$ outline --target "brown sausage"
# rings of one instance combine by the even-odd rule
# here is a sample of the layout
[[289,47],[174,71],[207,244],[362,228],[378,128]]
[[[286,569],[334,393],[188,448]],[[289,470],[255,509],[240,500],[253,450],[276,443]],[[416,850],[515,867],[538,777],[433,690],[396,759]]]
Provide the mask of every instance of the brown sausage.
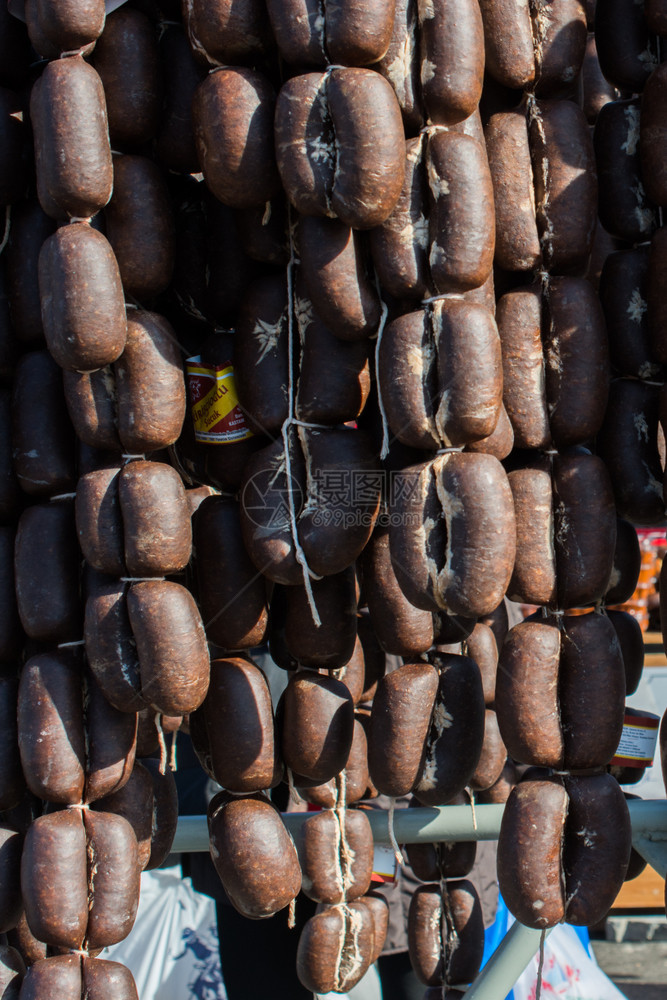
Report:
[[198,598],[204,624],[209,640],[228,650],[243,649],[261,645],[265,637],[268,621],[266,587],[262,576],[258,574],[247,553],[241,538],[239,506],[237,502],[223,496],[209,496],[201,503],[193,519],[193,536],[195,567],[197,576]]
[[[83,995],[88,997],[92,1000],[106,1000],[112,996],[115,1000],[138,1000],[137,990],[131,971],[119,963],[92,957],[84,956],[82,960],[81,970]],[[69,1000],[66,996],[63,1000]]]
[[39,654],[28,660],[21,674],[18,705],[18,729],[22,766],[30,790],[41,799],[63,804],[78,804],[83,800],[86,760],[81,669],[70,651]]
[[[390,526],[390,547],[395,572],[405,594],[416,606],[435,611],[442,610],[472,618],[487,614],[498,605],[508,586],[515,555],[514,513],[510,489],[502,466],[493,456],[481,454],[451,453],[440,456],[431,463],[403,471],[395,476],[404,489],[392,512],[401,515],[396,526]],[[427,553],[416,539],[425,526],[427,530]],[[502,522],[502,529],[489,531],[491,523],[495,526]]]
[[433,622],[430,614],[415,607],[408,601],[400,588],[391,563],[388,527],[378,524],[361,557],[363,570],[363,589],[368,605],[372,625],[380,645],[385,652],[410,658],[427,651],[433,644]]
[[141,679],[136,647],[129,619],[126,600],[127,584],[109,577],[97,577],[89,588],[85,611],[85,625],[84,629],[86,654],[92,671],[105,696],[113,706],[124,712],[138,712],[146,708],[146,703],[141,696]]
[[240,658],[214,659],[211,664],[211,682],[202,707],[207,730],[211,764],[215,779],[225,788],[237,794],[248,794],[270,788],[280,780],[282,771],[274,729],[274,721],[270,690],[265,676],[261,670],[251,662]]
[[340,812],[333,810],[323,810],[303,823],[300,828],[297,846],[302,872],[302,889],[308,897],[322,903],[333,904],[351,901],[363,895],[369,889],[373,864],[373,840],[370,824],[364,811],[346,809]]
[[137,731],[137,719],[134,713],[122,712],[108,702],[92,673],[88,671],[86,679],[85,719],[87,742],[84,800],[89,803],[114,793],[129,781],[134,765]]
[[[647,198],[639,149],[640,137],[640,98],[609,102],[601,108],[595,124],[594,141],[599,187],[599,213],[600,221],[606,231],[632,244],[641,243],[649,239],[658,222],[656,211]],[[651,169],[650,153],[647,145],[644,149],[649,158],[645,168]],[[656,182],[652,179],[647,182],[651,185]]]
[[124,352],[114,366],[117,393],[118,433],[124,449],[134,454],[142,454],[166,447],[175,442],[181,431],[185,414],[185,388],[179,346],[175,332],[167,320],[155,313],[138,310],[133,312],[128,323],[127,342]]
[[569,924],[588,926],[595,922],[597,915],[607,913],[618,893],[624,880],[630,856],[632,837],[629,813],[623,794],[616,780],[607,774],[586,776],[566,776],[565,782],[568,798],[568,810],[563,858],[563,870],[567,893],[566,918]]
[[486,68],[490,75],[500,84],[511,89],[528,89],[535,79],[535,64],[530,7],[528,0],[509,3],[505,0],[479,0],[484,28]]
[[[538,265],[541,253],[537,227],[533,172],[524,109],[517,109],[512,111],[498,112],[492,116],[485,130],[485,138],[494,197],[496,221],[496,236],[495,259],[499,266],[511,271],[527,270]],[[503,9],[503,17],[512,16]]]
[[426,885],[418,887],[411,900],[408,918],[408,947],[411,963],[418,978],[426,985],[438,985],[444,983],[468,983],[475,977],[481,964],[484,947],[484,929],[481,905],[475,886],[467,880],[442,885]]
[[88,949],[93,950],[110,946],[125,938],[133,926],[139,901],[139,868],[135,833],[128,821],[119,815],[88,810],[83,814],[88,845],[89,863],[89,881],[91,901],[86,934]]
[[40,641],[57,642],[77,641],[81,635],[81,604],[79,592],[80,554],[76,538],[73,505],[71,501],[62,499],[49,504],[38,504],[26,509],[19,520],[15,544],[16,597],[22,626],[29,637]]
[[286,765],[293,771],[318,784],[325,782],[340,772],[345,765],[351,748],[354,723],[354,708],[352,698],[345,684],[331,677],[304,670],[291,677],[284,694],[284,712],[281,741],[282,753]]
[[421,68],[421,95],[427,118],[432,124],[451,125],[470,116],[477,106],[482,92],[484,61],[484,31],[479,4],[470,0],[443,0],[436,4],[426,4],[419,7],[419,21]]
[[517,545],[515,562],[507,593],[510,600],[553,607],[557,606],[557,560],[555,546],[554,501],[551,462],[547,457],[535,459],[526,467],[512,470],[508,475],[514,503],[517,524],[521,526],[517,534]]
[[106,102],[110,137],[115,150],[126,145],[135,146],[153,138],[157,131],[160,114],[163,85],[160,70],[157,39],[154,27],[149,18],[140,10],[124,7],[110,14],[95,48],[93,62],[103,84]]
[[12,399],[12,434],[14,445],[14,468],[21,488],[30,495],[46,497],[71,490],[76,482],[74,466],[74,439],[63,396],[62,372],[46,350],[25,353],[18,361],[15,372]]
[[31,198],[12,207],[10,236],[6,251],[8,294],[12,324],[15,333],[22,343],[32,347],[41,347],[43,343],[43,333],[38,284],[38,256],[43,243],[54,232],[54,222],[42,210],[36,198]]
[[52,946],[70,950],[81,949],[85,937],[88,919],[88,885],[86,836],[81,811],[67,809],[38,817],[31,825],[26,835],[21,864],[21,883],[25,910],[29,928],[36,938]]
[[115,399],[116,387],[112,367],[105,367],[96,372],[82,373],[66,371],[62,372],[66,406],[69,416],[79,440],[90,447],[111,452],[120,452],[122,448],[117,432]]
[[155,146],[156,158],[167,169],[184,174],[198,172],[199,166],[193,128],[192,99],[195,91],[205,74],[205,70],[196,63],[181,24],[163,25],[159,44],[160,64],[164,78],[164,101]]
[[550,446],[551,438],[547,408],[545,372],[545,364],[541,337],[542,315],[542,296],[538,286],[527,286],[514,289],[502,296],[498,303],[496,316],[501,343],[503,366],[503,401],[514,431],[515,445],[520,448],[544,448]]
[[288,438],[291,467],[291,478],[287,479],[283,440],[279,439],[256,453],[246,464],[240,496],[240,513],[242,537],[249,556],[258,570],[276,583],[290,585],[303,583],[303,571],[297,560],[291,528],[288,505],[290,491],[294,499],[295,512],[301,508],[305,491],[305,470],[296,434],[292,431]]
[[319,317],[335,335],[343,340],[359,340],[371,336],[377,328],[381,317],[381,306],[377,290],[366,269],[363,236],[338,220],[304,216],[299,219],[297,237],[301,262],[301,270],[313,308]]
[[566,916],[566,890],[563,877],[561,856],[568,806],[568,796],[560,778],[524,780],[514,788],[506,804],[502,819],[498,845],[498,870],[500,890],[511,912],[525,925],[539,929],[555,925]]
[[80,1000],[81,994],[81,960],[79,955],[68,954],[47,958],[37,961],[29,968],[21,988],[21,997],[25,1000],[37,1000],[41,997],[48,995],[56,995],[63,1000]]
[[42,33],[57,52],[61,53],[82,48],[99,37],[105,25],[105,6],[103,0],[85,0],[81,2],[46,0],[36,0],[36,11]]
[[581,0],[566,0],[556,5],[540,2],[531,6],[536,69],[536,80],[535,91],[540,97],[554,94],[570,88],[578,75],[583,61],[587,35],[586,16]]
[[86,562],[99,572],[122,577],[126,572],[123,538],[123,522],[118,493],[120,465],[87,473],[80,478],[77,486],[75,502],[75,516],[79,543]]
[[50,62],[33,88],[30,111],[34,134],[39,199],[46,213],[56,218],[71,216],[89,218],[108,203],[112,189],[112,166],[103,86],[97,72],[79,56]]
[[364,408],[370,389],[370,378],[367,341],[346,342],[335,336],[315,314],[312,304],[305,294],[305,288],[297,284],[295,310],[301,343],[300,368],[295,403],[295,414],[299,420],[321,424],[337,424],[356,419]]
[[141,577],[169,575],[183,570],[189,561],[192,549],[192,532],[188,504],[182,480],[174,468],[164,463],[139,460],[127,463],[120,472],[118,479],[118,494],[123,523],[125,561],[129,576]]
[[306,504],[298,518],[298,536],[309,567],[315,573],[324,576],[340,573],[348,569],[361,553],[371,535],[380,506],[381,474],[373,443],[363,430],[330,428],[320,430],[298,427],[298,435],[308,472]]
[[380,792],[394,797],[409,793],[418,781],[422,772],[426,740],[431,724],[431,717],[436,701],[439,680],[437,671],[432,665],[424,663],[403,664],[380,681],[374,698],[368,737],[368,757],[371,779]]
[[348,0],[327,10],[318,18],[316,5],[311,2],[296,2],[280,4],[271,1],[267,5],[271,24],[283,58],[292,64],[323,67],[328,63],[350,66],[365,66],[378,60],[385,54],[391,37],[393,22],[393,4],[376,3],[371,5]]
[[600,301],[604,313],[609,341],[610,359],[614,371],[621,375],[654,380],[662,370],[656,355],[650,332],[651,311],[648,304],[650,249],[645,246],[610,253],[606,258],[600,276],[599,291]]
[[348,905],[330,906],[311,917],[303,928],[297,950],[297,975],[302,985],[309,991],[324,993],[331,991],[346,992],[357,984],[369,967],[374,947],[374,929],[370,910],[359,900]]
[[62,227],[45,241],[39,256],[39,286],[44,332],[50,352],[61,367],[77,371],[92,371],[115,361],[123,351],[127,337],[123,290],[115,256],[109,243],[103,235],[84,223]]
[[481,677],[477,665],[468,657],[444,653],[436,653],[430,657],[439,674],[438,687],[431,718],[430,729],[424,744],[424,758],[418,780],[413,787],[414,794],[424,806],[441,805],[451,800],[468,785],[478,764],[483,745],[485,725],[485,714]]
[[534,169],[537,218],[544,264],[551,272],[584,270],[591,248],[596,219],[597,191],[594,153],[588,125],[582,111],[570,100],[537,101],[529,106],[529,138]]
[[246,64],[256,62],[274,46],[264,6],[256,0],[237,2],[233,0],[187,0],[183,5],[183,15],[191,47],[198,60],[209,65],[234,64]]
[[114,190],[110,201],[104,212],[107,236],[116,257],[125,293],[143,302],[149,301],[166,290],[171,280],[175,254],[175,230],[166,178],[161,169],[151,160],[144,156],[126,155],[114,158]]
[[273,119],[275,103],[275,93],[269,80],[256,70],[230,67],[213,72],[198,86],[193,99],[193,114],[195,135],[200,163],[207,184],[214,195],[225,204],[237,208],[245,208],[264,204],[279,192],[280,182],[274,158],[273,137]]
[[142,697],[159,712],[168,715],[182,715],[194,710],[204,701],[209,679],[209,659],[204,629],[195,603],[189,592],[179,584],[165,581],[133,583],[127,597],[128,612],[136,645],[140,668]]
[[[616,514],[611,480],[602,458],[588,454],[571,454],[564,452],[553,459],[555,549],[558,602],[561,608],[588,606],[602,600],[608,586],[612,570],[614,549],[616,542]],[[590,530],[594,522],[596,531]]]
[[222,792],[214,798],[209,807],[209,829],[213,862],[232,904],[245,916],[255,919],[269,917],[287,905],[296,896],[301,884],[301,874],[294,842],[284,826],[278,810],[263,796],[241,799],[231,799]]
[[426,165],[432,202],[429,214],[429,225],[431,245],[429,255],[430,273],[437,293],[462,292],[483,285],[490,275],[493,262],[495,239],[495,221],[493,187],[485,148],[482,143],[468,135],[445,131],[438,131],[429,138]]
[[319,627],[314,621],[305,587],[298,585],[286,588],[285,642],[288,651],[300,665],[321,669],[340,669],[348,663],[354,651],[356,635],[356,616],[357,608],[354,571],[351,567],[346,570],[311,582],[311,591],[320,621]]

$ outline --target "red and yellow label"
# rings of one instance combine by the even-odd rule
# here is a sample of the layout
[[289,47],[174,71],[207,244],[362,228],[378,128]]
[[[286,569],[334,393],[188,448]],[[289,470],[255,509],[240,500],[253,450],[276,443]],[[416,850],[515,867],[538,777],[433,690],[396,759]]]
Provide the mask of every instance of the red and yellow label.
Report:
[[211,444],[224,444],[243,440],[253,436],[253,432],[249,429],[244,415],[239,405],[233,366],[228,362],[218,365],[203,364],[198,356],[187,359],[186,366],[195,440]]
[[629,707],[625,712],[623,731],[619,746],[610,764],[616,766],[643,768],[652,766],[657,742],[660,719],[651,713],[643,712],[637,715]]

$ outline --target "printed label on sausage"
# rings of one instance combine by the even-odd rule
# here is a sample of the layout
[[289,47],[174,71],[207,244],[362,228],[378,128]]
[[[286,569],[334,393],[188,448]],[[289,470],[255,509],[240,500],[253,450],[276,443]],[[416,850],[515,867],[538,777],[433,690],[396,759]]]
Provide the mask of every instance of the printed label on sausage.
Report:
[[652,766],[653,762],[660,720],[657,716],[647,714],[637,715],[630,709],[625,712],[623,731],[616,754],[611,761],[612,765],[617,766],[643,768]]
[[188,379],[188,386],[195,437],[197,441],[212,444],[224,444],[244,440],[254,435],[249,428],[238,402],[233,366],[228,362],[217,365],[209,365],[201,363],[201,358],[197,356],[186,360],[186,368]]
[[374,844],[373,871],[371,877],[371,881],[379,883],[393,883],[396,881],[397,869],[397,862],[393,850],[390,846],[382,844]]

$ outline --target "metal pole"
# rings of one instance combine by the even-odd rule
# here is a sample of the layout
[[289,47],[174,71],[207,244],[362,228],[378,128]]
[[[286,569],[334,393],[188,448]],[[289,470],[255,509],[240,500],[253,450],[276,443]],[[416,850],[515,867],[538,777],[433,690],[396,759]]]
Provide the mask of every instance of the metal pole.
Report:
[[[440,841],[485,840],[497,840],[503,811],[503,805],[479,805],[473,810],[469,805],[442,807],[399,809],[394,812],[394,832],[399,843],[428,843]],[[635,843],[640,852],[650,841],[652,853],[665,853],[663,866],[667,867],[667,800],[630,800],[628,804]],[[209,850],[206,816],[184,816],[179,819],[172,852],[195,852]],[[389,843],[388,812],[370,808],[367,812],[375,841]],[[282,815],[286,825],[291,834],[313,813],[291,813]]]
[[[465,993],[466,1000],[504,1000],[540,946],[541,931],[526,927],[516,921],[509,930],[485,966]],[[549,934],[551,929],[547,929],[545,936]]]

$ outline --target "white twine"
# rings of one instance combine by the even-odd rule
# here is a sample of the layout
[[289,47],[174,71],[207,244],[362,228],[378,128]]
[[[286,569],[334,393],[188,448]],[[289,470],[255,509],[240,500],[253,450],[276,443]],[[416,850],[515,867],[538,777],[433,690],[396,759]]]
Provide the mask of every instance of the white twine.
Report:
[[83,639],[81,640],[73,641],[61,643],[57,645],[57,649],[62,649],[76,647],[85,645],[85,640]]
[[349,892],[354,884],[353,861],[354,855],[350,850],[346,835],[346,814],[347,808],[346,795],[347,777],[345,767],[336,777],[335,781],[336,793],[334,813],[339,829],[339,863],[341,875],[341,887],[343,895],[343,902],[347,902]]
[[71,493],[66,493],[54,495],[48,499],[52,502],[63,500],[72,499],[76,497],[76,492],[69,492]]
[[470,806],[471,806],[472,820],[473,830],[477,831],[478,827],[476,814],[475,803],[475,798],[473,789],[469,788]]
[[404,861],[401,850],[396,838],[394,828],[394,816],[396,799],[392,796],[390,799],[390,804],[388,812],[388,832],[391,845],[398,865],[402,868],[404,865]]
[[316,627],[321,627],[321,620],[317,609],[311,584],[311,579],[322,579],[310,569],[298,537],[294,496],[292,485],[292,472],[289,436],[289,430],[296,422],[294,415],[294,346],[293,289],[295,259],[292,235],[290,227],[290,260],[287,266],[288,322],[288,415],[281,428],[285,461],[285,469],[290,527],[297,561],[301,567],[306,594],[313,621]]
[[538,966],[536,987],[535,1000],[540,1000],[542,989],[542,980],[545,952],[546,930],[542,930],[540,939],[539,960]]
[[439,132],[448,132],[451,130],[448,126],[433,124],[428,124],[420,130],[419,135],[428,137],[433,134],[437,134]]
[[127,463],[134,460],[145,460],[145,454],[122,453],[121,458]]
[[286,766],[286,770],[287,774],[289,791],[289,798],[294,804],[298,804],[301,798],[294,783],[293,773],[291,769]]
[[460,453],[464,450],[464,446],[460,446],[456,447],[451,446],[436,450],[436,455],[449,454],[456,453]]
[[67,224],[84,224],[89,225],[93,216],[86,217],[74,216],[70,216]]
[[160,714],[156,712],[154,720],[157,732],[160,750],[160,756],[159,771],[160,775],[164,776],[166,772],[167,762],[167,751],[165,737],[161,723]]
[[87,44],[77,49],[71,50],[65,50],[59,54],[59,59],[69,58],[77,56],[82,55],[87,47]]
[[380,349],[388,315],[388,307],[382,298],[380,284],[376,273],[375,279],[376,285],[381,305],[381,317],[377,335],[375,350],[375,367],[378,403],[381,417],[382,429],[382,444],[380,454],[380,459],[384,460],[387,456],[389,452],[389,430],[388,421],[382,397],[381,383],[379,373],[379,367]]
[[454,298],[462,299],[462,296],[455,293],[444,293],[435,295],[421,300],[421,306],[428,306],[436,302]]
[[121,577],[119,581],[126,583],[150,582],[157,581],[164,581],[166,577],[162,576],[154,576],[152,577]]
[[5,226],[2,241],[0,244],[0,255],[3,252],[8,242],[11,228],[11,205],[7,205],[5,212]]

